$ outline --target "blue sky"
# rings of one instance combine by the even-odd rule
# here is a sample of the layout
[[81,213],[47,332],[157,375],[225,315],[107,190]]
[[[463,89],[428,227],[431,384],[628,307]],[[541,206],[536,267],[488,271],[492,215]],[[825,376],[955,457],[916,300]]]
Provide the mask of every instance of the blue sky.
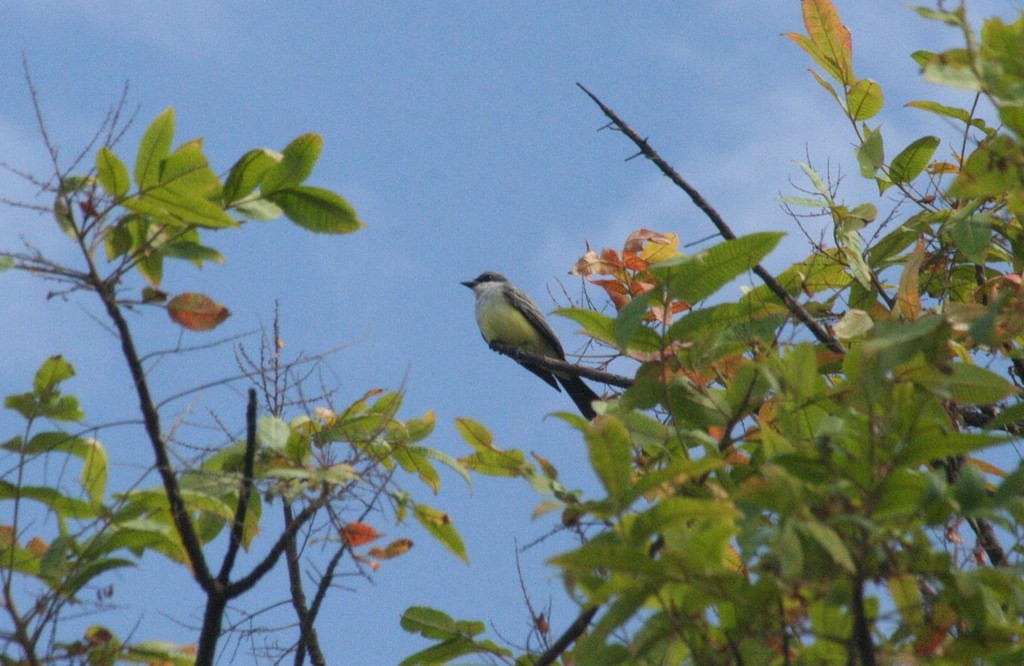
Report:
[[[301,3],[188,1],[171,3],[24,0],[7,3],[0,29],[0,160],[19,169],[46,175],[47,163],[21,72],[22,53],[29,61],[51,133],[67,158],[78,152],[127,82],[139,118],[120,149],[129,160],[147,122],[169,105],[177,109],[177,142],[200,136],[216,169],[224,170],[248,148],[280,148],[300,133],[320,132],[326,144],[312,183],[335,189],[353,204],[368,228],[345,238],[311,235],[281,220],[209,238],[228,257],[227,265],[173,269],[164,278],[167,292],[206,291],[233,310],[222,335],[244,333],[271,321],[274,303],[280,300],[286,353],[314,353],[346,344],[331,360],[342,403],[373,387],[406,388],[406,418],[434,409],[439,425],[428,444],[456,456],[466,452],[451,424],[457,416],[473,417],[490,427],[499,445],[537,451],[557,465],[568,488],[593,488],[579,436],[548,413],[572,408],[569,399],[487,349],[474,326],[471,294],[457,283],[488,269],[504,272],[550,311],[563,286],[575,297],[581,284],[566,274],[586,245],[619,247],[629,231],[642,227],[678,233],[685,242],[707,236],[710,226],[648,163],[622,160],[633,152],[622,136],[595,130],[605,123],[598,110],[574,85],[579,80],[619,113],[712,202],[738,233],[781,228],[791,236],[766,264],[777,270],[808,253],[803,237],[775,200],[802,183],[798,162],[810,158],[821,171],[829,164],[848,176],[840,197],[855,205],[872,190],[857,181],[850,129],[807,71],[809,59],[779,33],[802,30],[798,2],[630,3]],[[409,556],[385,564],[372,583],[350,578],[352,590],[337,590],[319,623],[338,663],[393,663],[425,644],[399,630],[399,613],[411,604],[433,605],[461,618],[484,618],[512,641],[522,641],[529,627],[515,566],[515,548],[549,532],[551,520],[530,520],[537,497],[523,484],[479,480],[471,491],[449,473],[440,498],[418,495],[449,510],[469,549],[471,565],[465,568],[417,529],[385,529],[417,542]],[[0,277],[6,353],[0,356],[0,394],[23,391],[43,358],[62,351],[80,371],[72,384],[93,424],[118,419],[132,405],[114,339],[88,315],[97,311],[91,300],[44,298],[51,286],[9,272]],[[883,85],[888,106],[880,117],[889,147],[950,128],[902,103],[923,97],[966,106],[968,98],[921,82],[910,52],[958,45],[956,32],[920,19],[903,4],[836,2],[853,35],[856,72]],[[192,641],[192,634],[169,618],[199,617],[198,591],[160,576],[167,564],[150,557],[141,585],[129,573],[113,578],[126,611],[114,628],[124,633],[139,620],[136,637]],[[542,561],[573,544],[561,535],[519,555],[525,583],[537,607],[553,603],[556,632],[576,613]],[[235,372],[232,353],[222,348],[160,364],[155,377],[160,397]],[[19,235],[56,257],[71,257],[50,218],[6,208],[0,247],[18,247]],[[231,390],[215,389],[170,407],[167,422],[183,412],[241,422],[243,399]],[[149,455],[137,432],[121,427],[102,433],[123,482],[136,478]],[[194,334],[182,336],[156,311],[133,318],[147,351],[208,340]],[[975,24],[992,13],[1011,18],[1020,6],[1011,0],[969,2]],[[0,173],[0,198],[31,200],[33,189],[7,172]],[[583,344],[570,321],[551,320],[568,351]],[[0,437],[7,438],[17,422],[0,413]],[[274,594],[240,600],[250,608]]]

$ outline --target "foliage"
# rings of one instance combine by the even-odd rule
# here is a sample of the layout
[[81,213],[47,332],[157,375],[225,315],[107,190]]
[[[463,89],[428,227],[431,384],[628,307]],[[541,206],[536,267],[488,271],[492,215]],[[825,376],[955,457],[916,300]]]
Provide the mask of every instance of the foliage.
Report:
[[[693,255],[680,254],[676,235],[642,230],[630,236],[621,252],[589,250],[573,269],[609,295],[613,316],[579,308],[562,311],[595,339],[638,365],[631,388],[601,406],[592,424],[575,417],[603,492],[592,498],[534,482],[557,472],[528,464],[520,452],[496,450],[483,426],[465,420],[459,428],[474,451],[463,463],[481,473],[522,476],[545,495],[544,509],[561,509],[565,525],[589,527],[587,542],[550,560],[582,607],[581,622],[554,641],[538,628],[543,651],[497,657],[508,662],[604,664],[829,663],[1020,663],[1024,658],[1024,581],[1019,574],[1024,515],[1024,465],[1006,471],[986,460],[985,453],[1022,433],[1024,214],[1024,14],[1011,25],[991,18],[975,36],[962,8],[917,9],[918,15],[958,28],[966,47],[914,56],[929,81],[974,92],[992,107],[1001,124],[994,126],[973,111],[917,99],[906,105],[954,123],[953,137],[923,136],[888,156],[883,128],[876,119],[886,106],[880,82],[855,75],[851,34],[829,0],[803,1],[804,34],[787,34],[819,68],[811,73],[850,123],[860,175],[877,185],[878,200],[844,205],[830,180],[805,163],[811,194],[783,200],[800,224],[807,224],[802,208],[825,220],[835,241],[734,300],[722,289],[748,273],[766,275],[759,262],[779,243],[780,233],[758,233],[737,237],[640,136],[595,98],[614,125],[706,212],[726,239]],[[407,663],[427,663],[434,649],[467,652],[475,634],[443,616],[444,631],[424,631],[424,609],[412,609],[403,626],[437,642]],[[476,652],[495,658],[491,643],[479,641]]]
[[[225,258],[207,239],[216,232],[283,215],[303,229],[330,234],[347,234],[363,226],[348,203],[336,193],[306,184],[321,151],[322,139],[313,133],[300,136],[279,152],[263,148],[245,153],[221,180],[204,157],[201,138],[173,147],[174,110],[161,112],[143,134],[131,171],[114,149],[124,128],[117,125],[118,107],[97,136],[108,135],[88,173],[60,167],[55,147],[46,143],[54,162],[52,215],[78,251],[77,264],[59,264],[37,251],[3,253],[0,268],[22,270],[64,283],[67,294],[82,292],[98,297],[134,380],[144,438],[151,446],[156,483],[146,473],[116,489],[109,484],[109,459],[118,454],[92,436],[104,426],[85,426],[78,399],[63,390],[76,371],[61,355],[43,361],[28,392],[8,396],[3,404],[22,418],[21,432],[2,443],[5,473],[0,483],[4,519],[0,525],[0,585],[2,589],[4,663],[213,663],[227,603],[254,587],[283,559],[287,567],[298,632],[289,649],[323,664],[315,627],[320,605],[346,562],[351,574],[377,570],[383,561],[408,554],[414,542],[406,536],[373,546],[380,536],[372,524],[390,518],[400,525],[411,516],[459,559],[467,560],[466,549],[446,512],[416,500],[400,482],[415,478],[436,494],[440,489],[439,464],[471,480],[462,464],[423,443],[434,428],[434,414],[399,421],[402,394],[374,389],[340,409],[311,405],[304,397],[300,367],[318,365],[320,358],[282,359],[276,321],[272,342],[264,339],[258,362],[240,348],[236,351],[246,381],[260,387],[269,413],[257,417],[255,389],[250,389],[243,436],[212,450],[194,466],[171,463],[174,440],[161,425],[161,412],[151,396],[150,380],[125,310],[165,311],[174,324],[193,332],[213,331],[229,317],[229,309],[204,293],[164,293],[164,263],[178,259],[198,266]],[[207,596],[202,628],[195,644],[176,645],[158,640],[127,641],[99,618],[80,635],[67,635],[65,618],[87,606],[99,613],[113,593],[109,572],[134,566],[148,553],[159,553],[176,566],[183,583],[192,578]],[[236,560],[262,538],[264,555],[250,554],[247,572],[236,573]],[[216,540],[221,560],[216,568],[206,547]],[[81,468],[76,484],[54,471]],[[282,522],[268,522],[268,508],[280,508]],[[145,282],[133,296],[133,271]],[[312,538],[321,548],[304,547]]]

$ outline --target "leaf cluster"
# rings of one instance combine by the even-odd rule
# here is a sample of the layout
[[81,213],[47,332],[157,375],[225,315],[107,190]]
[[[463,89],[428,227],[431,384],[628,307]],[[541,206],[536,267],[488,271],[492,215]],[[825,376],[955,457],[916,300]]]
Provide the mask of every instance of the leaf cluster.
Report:
[[[788,34],[820,70],[811,72],[850,123],[860,175],[877,185],[879,200],[845,204],[828,178],[804,163],[810,195],[782,200],[789,210],[812,209],[832,231],[833,246],[815,246],[809,256],[735,298],[725,288],[752,273],[762,278],[761,260],[779,245],[782,233],[764,232],[729,238],[693,254],[682,254],[675,234],[643,229],[629,236],[621,251],[588,249],[573,270],[609,295],[611,315],[580,308],[560,311],[637,369],[632,386],[602,406],[594,422],[574,419],[603,490],[594,497],[548,491],[544,510],[562,510],[563,523],[594,527],[583,545],[556,556],[550,562],[581,602],[584,632],[571,628],[543,654],[518,656],[527,662],[604,663],[874,663],[931,659],[960,664],[983,655],[987,663],[1018,663],[1024,656],[1024,587],[1018,574],[1024,511],[1024,465],[1007,471],[989,461],[993,448],[1015,441],[1022,431],[1021,379],[1024,375],[1024,300],[1021,293],[1024,180],[1021,114],[1024,84],[1024,14],[1011,24],[989,19],[976,37],[963,10],[917,9],[919,15],[960,29],[967,48],[913,55],[930,81],[972,91],[991,105],[1001,124],[993,127],[975,112],[917,99],[906,106],[955,123],[952,140],[923,135],[887,158],[880,115],[886,107],[881,83],[854,72],[853,39],[830,0],[802,2],[805,34]],[[492,450],[482,425],[462,426],[463,437],[496,467],[527,479],[533,473],[519,452]],[[605,114],[663,173],[668,168],[651,146],[590,93]],[[711,207],[681,184],[705,213]]]

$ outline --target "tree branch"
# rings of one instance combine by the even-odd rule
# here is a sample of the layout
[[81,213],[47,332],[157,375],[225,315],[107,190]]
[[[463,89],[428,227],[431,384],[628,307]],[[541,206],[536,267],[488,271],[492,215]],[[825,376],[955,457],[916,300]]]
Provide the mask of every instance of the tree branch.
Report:
[[575,364],[562,360],[528,351],[500,342],[495,341],[488,344],[492,350],[509,357],[518,362],[526,362],[556,374],[571,375],[622,388],[631,388],[634,379]]
[[95,268],[90,255],[86,251],[86,257],[90,270],[88,278],[90,284],[99,296],[104,305],[108,315],[113,322],[121,343],[123,354],[134,382],[145,429],[156,460],[156,468],[163,484],[177,533],[181,539],[195,578],[206,593],[211,595],[215,585],[203,553],[201,542],[190,517],[168,454],[167,448],[161,432],[159,413],[152,399],[144,369],[141,362],[129,327],[119,307],[113,287],[101,278]]
[[243,467],[243,474],[240,485],[238,502],[229,537],[228,547],[217,579],[223,584],[227,583],[241,544],[247,511],[254,481],[254,461],[257,447],[256,434],[256,393],[255,389],[250,388],[248,392],[248,401],[246,413],[246,444]]
[[[650,145],[647,140],[640,136],[597,97],[581,84],[577,83],[578,87],[595,102],[612,124],[636,145],[643,156],[655,164],[671,181],[685,192],[693,202],[710,220],[718,230],[722,237],[728,240],[736,239],[736,235],[714,208],[704,199],[702,195],[678,174]],[[845,355],[845,347],[833,336],[801,305],[788,292],[766,269],[757,263],[752,270],[785,305],[792,315],[804,325],[818,341],[834,352]]]
[[532,666],[548,666],[575,642],[588,627],[599,609],[598,605],[583,610],[577,618],[564,633],[541,654]]

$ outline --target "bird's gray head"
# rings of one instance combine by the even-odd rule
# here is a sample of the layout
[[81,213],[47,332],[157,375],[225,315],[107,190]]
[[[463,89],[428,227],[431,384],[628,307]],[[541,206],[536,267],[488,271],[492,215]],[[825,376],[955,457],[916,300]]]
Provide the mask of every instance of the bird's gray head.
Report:
[[499,273],[491,271],[487,271],[482,273],[473,280],[460,282],[461,284],[469,288],[473,289],[479,285],[489,283],[507,283],[508,281],[506,277]]

